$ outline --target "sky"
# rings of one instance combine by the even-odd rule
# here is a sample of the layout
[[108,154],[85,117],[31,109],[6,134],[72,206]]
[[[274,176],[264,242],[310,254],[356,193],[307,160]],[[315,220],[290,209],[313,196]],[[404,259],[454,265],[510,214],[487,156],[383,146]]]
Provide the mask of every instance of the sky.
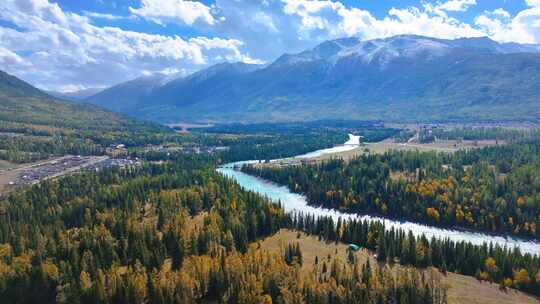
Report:
[[142,76],[160,73],[182,76],[220,62],[268,63],[285,53],[294,53],[311,48],[326,40],[352,36],[368,39],[382,38],[400,34],[414,34],[449,39],[461,37],[488,37],[500,42],[540,43],[540,0],[285,0],[105,0],[0,0],[0,69],[23,79],[41,88],[65,92],[89,88],[102,88]]

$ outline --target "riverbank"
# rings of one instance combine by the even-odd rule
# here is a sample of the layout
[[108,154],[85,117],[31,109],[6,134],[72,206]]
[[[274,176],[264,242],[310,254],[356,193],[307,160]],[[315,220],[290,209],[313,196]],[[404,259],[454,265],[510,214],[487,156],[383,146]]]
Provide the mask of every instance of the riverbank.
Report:
[[[340,218],[343,220],[354,219],[371,222],[378,221],[383,222],[388,230],[393,228],[411,232],[416,236],[425,235],[427,238],[448,239],[455,242],[468,242],[475,245],[482,245],[486,243],[492,243],[504,247],[513,248],[518,247],[522,252],[533,254],[540,255],[540,243],[534,241],[526,240],[514,237],[494,236],[485,233],[441,228],[407,221],[398,221],[370,215],[361,215],[344,213],[336,210],[321,208],[317,208],[309,205],[305,196],[291,192],[286,186],[282,186],[242,172],[234,168],[242,165],[259,162],[255,160],[227,164],[217,169],[224,175],[235,180],[245,189],[256,192],[271,199],[276,202],[280,202],[284,210],[288,212],[295,213],[295,212],[317,216],[330,216],[336,220]],[[320,153],[328,148],[311,153]]]

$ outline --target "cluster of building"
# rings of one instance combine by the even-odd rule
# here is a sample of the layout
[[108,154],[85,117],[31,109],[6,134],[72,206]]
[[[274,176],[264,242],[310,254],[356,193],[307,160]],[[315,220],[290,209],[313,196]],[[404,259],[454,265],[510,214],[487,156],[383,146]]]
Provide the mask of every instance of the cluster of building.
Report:
[[[8,186],[14,186],[35,183],[48,178],[54,178],[69,173],[79,171],[97,171],[111,167],[121,167],[138,166],[143,163],[137,158],[129,158],[127,147],[123,144],[113,144],[106,148],[106,156],[65,156],[58,159],[45,162],[13,170],[10,177],[4,184]],[[145,147],[145,152],[155,151],[156,152],[194,154],[213,154],[222,151],[226,151],[230,147],[220,146],[201,146],[197,145],[187,146],[177,146],[153,145]]]
[[128,155],[128,151],[125,145],[123,144],[113,144],[108,147],[107,147],[105,151],[106,155],[110,156],[111,157],[121,157],[126,156]]
[[201,146],[197,145],[185,146],[172,146],[156,145],[153,145],[145,147],[145,152],[157,152],[172,153],[195,154],[213,154],[218,152],[225,151],[229,150],[229,147],[225,146]]
[[114,167],[118,167],[122,168],[130,166],[138,166],[142,164],[136,157],[135,159],[129,158],[113,158],[115,159],[108,158],[84,168],[86,170],[93,170],[97,171],[104,168]]
[[92,161],[96,157],[88,156],[71,156],[41,164],[33,166],[27,169],[20,174],[20,181],[23,183],[29,183],[50,177],[53,177],[68,171],[77,169]]
[[136,166],[141,164],[139,160],[127,158],[117,158],[113,159],[106,156],[70,156],[26,168],[19,174],[17,179],[9,183],[11,185],[16,185],[34,183],[44,179],[56,177],[67,173],[84,170],[89,171],[87,170],[97,171],[104,168],[119,166],[118,167]]

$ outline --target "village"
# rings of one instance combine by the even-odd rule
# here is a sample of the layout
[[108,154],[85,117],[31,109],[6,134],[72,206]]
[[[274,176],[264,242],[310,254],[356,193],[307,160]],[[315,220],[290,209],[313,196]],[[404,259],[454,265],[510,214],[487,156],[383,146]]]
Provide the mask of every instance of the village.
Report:
[[[105,150],[105,155],[94,156],[68,155],[53,157],[49,159],[35,162],[29,164],[0,169],[0,196],[19,186],[38,183],[40,181],[52,178],[56,178],[66,174],[84,171],[98,171],[105,168],[114,167],[138,166],[142,164],[142,161],[135,157],[130,157],[127,147],[121,143],[116,143],[108,146]],[[189,146],[147,145],[143,150],[147,152],[193,154],[214,154],[219,152],[228,150],[230,147],[222,146],[198,146],[200,145]]]
[[43,180],[59,177],[71,173],[86,171],[98,171],[104,168],[115,167],[137,166],[142,163],[137,159],[127,158],[112,158],[106,155],[102,156],[80,156],[69,155],[58,157],[44,161],[38,162],[28,165],[0,171],[0,195],[8,192],[14,188],[24,185],[37,183]]

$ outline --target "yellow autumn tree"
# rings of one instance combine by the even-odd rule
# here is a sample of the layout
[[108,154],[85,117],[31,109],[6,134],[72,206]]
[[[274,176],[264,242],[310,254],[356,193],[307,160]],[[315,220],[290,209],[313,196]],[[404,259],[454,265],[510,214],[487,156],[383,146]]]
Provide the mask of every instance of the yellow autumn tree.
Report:
[[430,207],[426,209],[426,211],[427,215],[431,218],[436,222],[439,222],[440,218],[440,214],[439,213],[435,208]]
[[530,278],[527,269],[521,268],[523,269],[517,270],[519,271],[514,271],[514,284],[519,286],[520,285],[525,285],[529,283],[530,282]]
[[488,273],[490,277],[490,281],[492,281],[495,277],[495,275],[498,269],[496,262],[492,257],[489,257],[485,259],[484,264],[485,268]]
[[81,271],[79,278],[80,285],[82,290],[85,291],[89,290],[92,286],[92,281],[89,274],[85,271]]

